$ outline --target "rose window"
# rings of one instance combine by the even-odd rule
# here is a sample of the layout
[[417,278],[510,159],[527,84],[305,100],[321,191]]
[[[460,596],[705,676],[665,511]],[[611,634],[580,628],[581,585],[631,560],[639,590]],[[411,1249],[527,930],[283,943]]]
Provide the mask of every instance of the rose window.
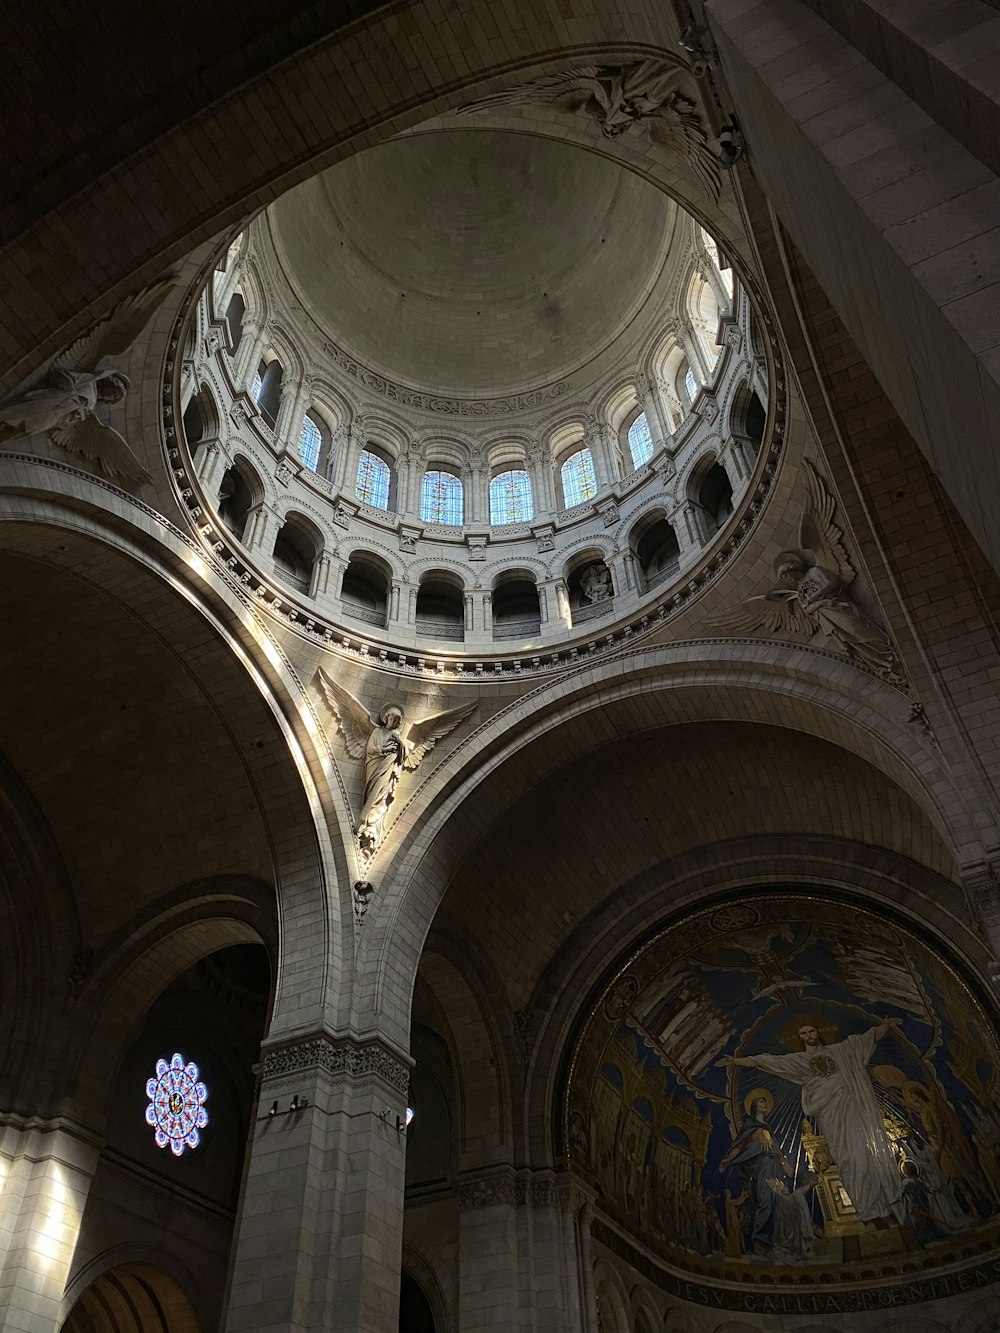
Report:
[[154,1129],[156,1144],[161,1148],[169,1146],[174,1156],[181,1156],[186,1148],[196,1148],[201,1140],[199,1132],[208,1125],[208,1114],[204,1105],[208,1098],[207,1084],[199,1080],[199,1067],[192,1061],[185,1063],[183,1056],[175,1052],[169,1062],[162,1058],[157,1061],[155,1075],[146,1082],[146,1093],[150,1100],[145,1113],[146,1122]]

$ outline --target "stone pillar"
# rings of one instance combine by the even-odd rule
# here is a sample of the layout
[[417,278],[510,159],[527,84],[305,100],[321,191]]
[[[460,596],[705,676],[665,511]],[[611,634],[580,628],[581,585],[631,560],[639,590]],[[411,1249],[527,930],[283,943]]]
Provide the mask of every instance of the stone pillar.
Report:
[[474,462],[471,467],[467,485],[467,506],[463,517],[465,525],[477,525],[489,522],[488,487],[484,486],[484,477],[481,464]]
[[0,1330],[21,1333],[53,1333],[60,1326],[61,1302],[69,1275],[90,1184],[97,1166],[99,1148],[77,1128],[58,1118],[50,1121],[9,1116],[0,1127]]
[[680,339],[690,366],[700,384],[704,384],[707,380],[711,369],[708,365],[699,341],[689,323],[685,321],[680,330]]
[[255,371],[261,359],[269,332],[251,318],[244,317],[242,324],[242,335],[240,345],[234,362],[234,378],[237,389],[249,389]]
[[459,1184],[459,1333],[481,1333],[501,1329],[544,1329],[546,1333],[592,1333],[597,1328],[587,1302],[587,1270],[592,1268],[589,1253],[589,1221],[581,1217],[587,1198],[569,1182],[559,1185],[551,1176],[505,1169]]
[[474,594],[469,590],[464,593],[464,628],[467,633],[472,632],[475,628],[474,618],[475,600]]
[[206,441],[198,446],[194,459],[194,469],[205,494],[213,504],[218,504],[218,494],[228,462],[218,439]]
[[304,408],[300,411],[298,406],[304,386],[290,377],[283,377],[274,427],[274,433],[279,443],[290,448],[298,443],[298,429],[292,434],[293,420],[297,419],[296,424],[300,430]]
[[403,604],[403,596],[404,584],[398,580],[393,580],[391,585],[388,612],[388,617],[389,621],[399,623],[401,614],[401,607]]
[[326,595],[331,585],[331,578],[332,562],[330,554],[323,550],[318,556],[315,562],[310,587],[310,596],[314,598]]
[[646,415],[652,437],[654,454],[673,438],[669,417],[660,396],[657,380],[652,380],[645,383],[642,401],[643,409]]
[[233,1333],[383,1333],[398,1326],[406,1135],[395,1127],[405,1114],[409,1069],[400,1056],[376,1041],[363,1044],[318,1033],[268,1051],[263,1060],[260,1097],[235,1248],[225,1330]]
[[[270,554],[268,547],[268,536],[272,514],[265,505],[261,504],[250,510],[247,516],[242,542],[247,549],[266,550]],[[280,528],[280,520],[276,519]]]
[[531,477],[534,516],[551,514],[563,506],[557,502],[551,458],[541,444],[537,442],[529,449],[525,467]]
[[688,501],[670,515],[670,521],[676,535],[680,551],[680,563],[683,567],[698,555],[706,539],[701,514],[694,504]]

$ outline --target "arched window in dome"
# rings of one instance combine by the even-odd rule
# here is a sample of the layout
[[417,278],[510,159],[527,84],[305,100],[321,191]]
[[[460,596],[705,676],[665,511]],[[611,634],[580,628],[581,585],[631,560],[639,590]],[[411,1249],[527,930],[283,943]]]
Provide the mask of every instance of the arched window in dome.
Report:
[[533,502],[530,477],[524,469],[508,469],[495,476],[489,484],[490,523],[496,526],[529,522],[533,517]]
[[429,470],[424,475],[421,488],[421,518],[422,522],[453,526],[461,526],[463,522],[463,485],[460,478],[451,473],[440,470]]
[[263,373],[266,368],[262,362],[254,374],[251,385],[251,395],[255,402],[259,402],[263,381]]
[[372,451],[366,449],[361,452],[357,473],[355,493],[359,499],[375,508],[388,510],[391,474],[388,463]]
[[692,369],[688,367],[684,376],[684,387],[689,403],[693,403],[694,398],[698,390],[699,386],[698,382]]
[[322,433],[320,427],[310,415],[306,414],[303,419],[299,435],[298,447],[301,460],[306,467],[315,472],[319,469],[320,454],[322,443]]
[[593,458],[589,448],[582,448],[571,455],[561,466],[560,475],[565,507],[570,508],[590,500],[597,492],[597,482]]
[[653,442],[646,413],[642,412],[628,428],[627,439],[634,468],[642,467],[653,455]]

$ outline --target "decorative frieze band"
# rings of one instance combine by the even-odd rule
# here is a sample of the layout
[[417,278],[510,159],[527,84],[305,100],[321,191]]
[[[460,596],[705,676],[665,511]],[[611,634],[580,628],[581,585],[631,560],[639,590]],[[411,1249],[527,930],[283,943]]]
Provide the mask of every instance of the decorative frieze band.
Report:
[[409,1086],[409,1066],[386,1046],[376,1042],[359,1043],[350,1039],[335,1039],[325,1034],[314,1034],[297,1041],[286,1044],[266,1052],[262,1061],[262,1080],[266,1081],[306,1071],[321,1070],[331,1075],[344,1077],[356,1082],[378,1078],[405,1097]]
[[569,1177],[562,1179],[526,1171],[516,1172],[511,1169],[460,1181],[457,1190],[460,1207],[468,1209],[481,1208],[502,1204],[517,1206],[548,1207],[555,1206],[575,1210],[581,1206],[585,1196]]

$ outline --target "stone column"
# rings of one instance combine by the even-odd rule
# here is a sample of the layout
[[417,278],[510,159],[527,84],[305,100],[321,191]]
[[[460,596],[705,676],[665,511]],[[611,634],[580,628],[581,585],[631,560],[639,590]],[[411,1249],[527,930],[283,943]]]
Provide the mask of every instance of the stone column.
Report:
[[657,380],[645,382],[642,403],[652,437],[654,454],[672,439],[672,431],[665,407],[660,397]]
[[404,1119],[409,1072],[403,1058],[378,1042],[360,1044],[322,1032],[267,1051],[263,1060],[260,1098],[235,1249],[225,1328],[230,1333],[385,1333],[398,1326],[406,1136],[395,1126]]
[[680,563],[682,567],[696,557],[700,551],[706,539],[701,513],[689,500],[670,515],[670,521],[676,535],[680,551]]
[[471,633],[475,628],[475,620],[474,616],[475,602],[474,594],[470,591],[464,592],[464,626],[466,633]]
[[79,1234],[84,1208],[100,1150],[81,1128],[61,1119],[22,1118],[9,1115],[0,1127],[0,1330],[21,1333],[53,1333],[60,1326],[61,1304]]
[[309,595],[314,598],[325,596],[331,587],[331,579],[332,561],[331,556],[327,551],[322,551],[315,561]]
[[700,384],[704,384],[709,379],[710,369],[703,353],[700,342],[689,323],[685,321],[680,330],[680,339],[690,366]]
[[253,319],[244,317],[242,324],[242,335],[240,345],[234,360],[234,379],[237,389],[249,389],[255,371],[261,359],[269,332]]
[[481,1333],[501,1329],[544,1329],[546,1333],[593,1333],[595,1324],[588,1310],[586,1278],[589,1267],[589,1222],[580,1225],[585,1196],[568,1182],[562,1187],[549,1175],[506,1169],[459,1183],[459,1333]]
[[194,469],[205,494],[213,504],[218,504],[218,494],[227,465],[227,460],[219,441],[215,439],[204,442],[198,446],[194,459]]

